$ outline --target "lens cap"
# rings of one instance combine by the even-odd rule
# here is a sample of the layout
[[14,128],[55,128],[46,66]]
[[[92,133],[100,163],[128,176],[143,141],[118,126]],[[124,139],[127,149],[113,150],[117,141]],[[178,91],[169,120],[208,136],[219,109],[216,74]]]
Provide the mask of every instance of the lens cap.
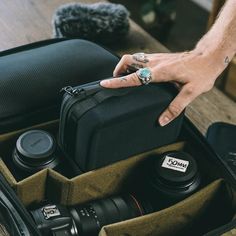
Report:
[[18,139],[16,143],[16,147],[13,153],[13,160],[15,164],[19,167],[29,171],[33,172],[37,170],[50,167],[50,168],[54,168],[58,163],[58,159],[55,154],[56,150],[56,142],[52,135],[45,131],[41,130],[30,130],[30,131],[23,133]]
[[185,152],[167,152],[169,153],[164,153],[161,157],[156,160],[154,167],[155,174],[158,179],[165,184],[172,186],[178,187],[179,186],[185,186],[191,184],[198,172],[197,165],[196,161],[194,160],[192,156]]
[[191,194],[197,190],[200,184],[201,180],[196,161],[194,159],[191,155],[185,152],[179,151],[173,151],[171,152],[167,152],[157,157],[153,160],[150,173],[148,176],[147,187],[148,191],[154,195],[154,198],[158,198],[159,202],[157,208],[160,209],[164,207],[179,201],[183,199]]

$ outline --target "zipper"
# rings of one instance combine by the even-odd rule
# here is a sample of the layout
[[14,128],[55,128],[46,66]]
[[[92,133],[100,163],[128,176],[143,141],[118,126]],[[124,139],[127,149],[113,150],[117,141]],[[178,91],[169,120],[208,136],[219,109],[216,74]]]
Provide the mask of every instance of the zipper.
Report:
[[93,82],[86,85],[72,88],[74,87],[69,86],[62,88],[61,92],[65,92],[67,96],[62,100],[64,100],[62,104],[60,126],[61,126],[59,136],[60,143],[66,150],[66,143],[62,141],[65,134],[65,128],[70,112],[70,111],[73,106],[73,105],[90,96],[101,90],[102,87],[100,86],[98,82]]
[[78,95],[84,91],[83,88],[77,89],[79,88],[74,88],[70,86],[65,86],[67,87],[62,88],[60,92],[64,92],[68,94],[73,97]]
[[74,88],[70,87],[72,86],[66,86],[68,87],[64,87],[60,92],[65,92],[67,96],[62,100],[64,100],[62,106],[61,111],[61,115],[60,126],[61,126],[59,135],[60,143],[63,147],[64,146],[63,137],[64,137],[65,127],[66,122],[69,111],[72,106],[78,101],[80,101],[80,99],[75,98],[81,93],[82,96],[82,90]]

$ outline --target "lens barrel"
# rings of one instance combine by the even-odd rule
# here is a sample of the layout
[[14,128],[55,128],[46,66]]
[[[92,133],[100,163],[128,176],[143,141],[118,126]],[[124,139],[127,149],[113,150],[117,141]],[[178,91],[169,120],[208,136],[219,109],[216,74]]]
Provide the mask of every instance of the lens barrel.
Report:
[[117,196],[105,199],[98,200],[89,204],[82,206],[78,206],[74,208],[71,208],[71,213],[74,220],[77,226],[79,235],[82,236],[96,236],[104,225],[106,225],[126,220],[147,214],[151,211],[151,207],[147,203],[143,203],[143,201],[132,195],[126,195],[124,196]]
[[130,195],[119,196],[109,197],[111,198],[97,200],[81,206],[71,207],[68,208],[57,205],[48,205],[36,210],[30,212],[38,228],[45,236],[49,236],[52,232],[56,235],[79,236],[97,236],[102,227],[106,225],[126,220],[147,214],[153,212],[153,208],[149,205],[148,201],[129,194]]
[[150,173],[145,181],[147,194],[150,194],[152,197],[152,202],[155,206],[155,210],[159,210],[169,206],[177,202],[182,200],[195,192],[199,187],[201,183],[200,173],[199,173],[196,161],[191,155],[185,152],[175,151],[167,152],[157,157],[152,164],[150,169]]

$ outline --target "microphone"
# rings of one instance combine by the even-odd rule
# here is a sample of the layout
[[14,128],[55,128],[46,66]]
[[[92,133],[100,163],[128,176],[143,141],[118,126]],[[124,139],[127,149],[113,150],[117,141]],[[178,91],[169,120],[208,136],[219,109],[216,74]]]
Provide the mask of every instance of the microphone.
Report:
[[88,40],[93,41],[99,43],[111,43],[124,37],[128,34],[130,26],[129,23],[129,12],[122,4],[104,3],[85,4],[81,3],[71,3],[60,6],[55,12],[53,16],[54,37],[59,38],[63,37],[74,38],[79,38]]

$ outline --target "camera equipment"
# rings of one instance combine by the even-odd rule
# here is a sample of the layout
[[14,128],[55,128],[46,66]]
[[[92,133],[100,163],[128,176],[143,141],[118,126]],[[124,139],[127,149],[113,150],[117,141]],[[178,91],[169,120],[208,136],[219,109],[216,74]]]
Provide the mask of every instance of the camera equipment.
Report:
[[116,196],[105,199],[98,200],[81,206],[69,207],[67,208],[62,206],[56,205],[48,205],[44,206],[36,210],[30,212],[39,230],[41,231],[42,235],[66,235],[93,236],[97,236],[101,228],[106,225],[140,216],[150,213],[154,211],[148,199],[142,198],[130,194],[128,195],[120,196]]
[[72,169],[69,162],[63,158],[62,154],[58,146],[54,137],[49,133],[43,130],[30,130],[20,135],[16,142],[16,146],[13,151],[12,155],[12,159],[11,163],[7,161],[8,166],[13,169],[16,169],[16,171],[13,171],[16,179],[23,179],[43,169],[48,168],[54,169],[58,172],[63,174],[64,176],[71,177],[73,176]]
[[129,12],[122,4],[102,3],[87,4],[79,3],[73,3],[71,4],[66,4],[59,7],[55,12],[53,17],[54,33],[55,37],[67,37],[87,39],[93,41],[103,43],[101,44],[114,42],[114,40],[125,37],[129,31]]
[[94,201],[80,206],[70,207],[66,207],[58,205],[47,205],[30,212],[38,228],[43,235],[62,235],[97,236],[101,228],[106,225],[151,213],[157,211],[185,198],[197,190],[200,184],[200,177],[195,160],[188,154],[184,152],[169,152],[157,157],[155,157],[154,163],[147,162],[149,169],[153,166],[151,173],[144,178],[143,186],[133,194],[127,194]]
[[[0,192],[6,189],[7,195],[0,194],[0,213],[5,212],[5,207],[8,206],[7,218],[0,218],[0,224],[2,223],[8,232],[13,232],[16,230],[25,234],[23,235],[66,236],[97,236],[103,226],[141,216],[157,211],[174,203],[185,198],[197,190],[200,184],[200,179],[196,162],[189,154],[182,152],[169,152],[148,160],[144,163],[150,168],[145,172],[146,177],[142,176],[144,183],[137,189],[132,189],[132,194],[128,193],[97,200],[81,205],[65,207],[67,206],[50,204],[38,206],[37,209],[31,209],[29,215],[19,201],[10,187],[4,186],[7,185],[0,175],[0,184],[4,185]],[[29,234],[29,230],[35,234]],[[25,133],[19,140],[24,138]],[[36,134],[36,138],[41,135]],[[39,132],[42,135],[47,134]],[[14,205],[9,204],[11,201]],[[27,226],[23,223],[26,222]]]
[[155,206],[156,209],[161,209],[182,200],[195,192],[198,188],[201,182],[200,174],[198,170],[197,164],[193,157],[189,154],[185,152],[175,151],[170,152],[163,153],[159,158],[155,158],[151,166],[152,166],[150,173],[145,181],[147,185],[146,186],[147,189],[154,198],[158,199]]
[[58,165],[60,161],[59,156],[56,155],[58,151],[56,148],[56,142],[52,135],[45,131],[41,130],[30,130],[30,131],[23,133],[18,139],[16,143],[16,147],[13,152],[13,161],[17,167],[26,171],[32,173],[45,168],[54,168]]
[[69,159],[73,160],[78,170],[83,173],[92,170],[97,169],[128,158],[131,156],[175,142],[179,136],[184,115],[183,113],[169,125],[162,127],[157,123],[156,118],[168,105],[176,95],[177,89],[172,85],[167,83],[155,84],[149,84],[149,86],[141,86],[130,88],[121,88],[116,90],[104,88],[100,85],[99,80],[88,84],[75,87],[67,87],[63,89],[65,92],[62,103],[61,110],[59,132],[59,144],[65,155]]

